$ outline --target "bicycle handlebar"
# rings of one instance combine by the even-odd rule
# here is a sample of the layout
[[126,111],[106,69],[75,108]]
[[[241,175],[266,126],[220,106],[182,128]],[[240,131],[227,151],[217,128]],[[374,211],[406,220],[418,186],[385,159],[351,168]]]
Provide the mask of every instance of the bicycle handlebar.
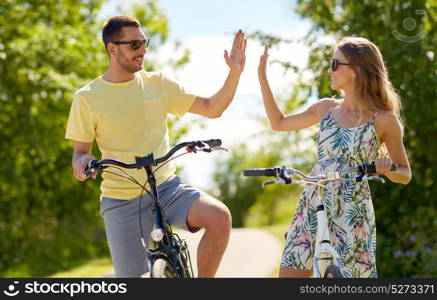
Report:
[[167,154],[162,157],[156,159],[153,157],[153,153],[143,157],[135,156],[135,163],[126,163],[116,160],[110,159],[94,160],[90,160],[85,171],[85,175],[88,176],[95,171],[102,170],[108,167],[107,165],[113,165],[129,169],[140,169],[144,167],[151,166],[155,166],[162,163],[166,162],[173,154],[185,146],[187,148],[187,152],[194,152],[194,153],[198,151],[211,152],[219,149],[224,150],[228,149],[220,147],[223,142],[219,139],[209,139],[211,140],[195,141],[185,142],[178,144],[169,150]]
[[[366,163],[362,165],[342,169],[337,172],[329,172],[325,175],[313,176],[308,176],[297,170],[291,168],[281,167],[268,168],[258,169],[247,169],[243,170],[243,176],[267,176],[279,178],[283,180],[283,183],[290,183],[293,181],[290,180],[293,175],[296,175],[306,181],[311,182],[318,182],[322,180],[332,181],[337,180],[347,174],[355,172],[360,173],[356,180],[360,182],[364,175],[371,175],[377,172],[374,161],[370,164]],[[393,171],[397,170],[397,165],[393,163],[389,171]],[[380,177],[369,176],[368,179],[375,179]],[[276,181],[269,181],[269,183],[273,183]]]
[[267,168],[265,169],[247,169],[243,170],[243,175],[246,176],[269,176],[276,177],[278,176],[276,168]]

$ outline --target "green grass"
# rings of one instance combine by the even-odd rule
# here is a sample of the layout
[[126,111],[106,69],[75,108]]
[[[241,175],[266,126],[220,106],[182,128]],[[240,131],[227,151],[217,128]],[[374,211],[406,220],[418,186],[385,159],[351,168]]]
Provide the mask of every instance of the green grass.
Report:
[[[288,230],[290,225],[289,223],[285,223],[283,224],[279,224],[268,226],[261,227],[258,229],[264,230],[269,233],[273,235],[278,241],[280,244],[282,249],[285,245],[285,234]],[[272,271],[271,277],[277,278],[279,273],[279,271],[280,259],[277,263],[277,267]]]
[[[301,190],[297,190],[292,190],[285,197],[281,197],[276,203],[274,207],[268,207],[263,209],[257,208],[251,211],[251,215],[247,219],[246,227],[255,227],[271,234],[277,239],[282,249],[285,247],[285,234],[288,230],[291,224],[292,219],[297,206]],[[268,219],[269,214],[273,214],[275,225],[260,225]],[[272,271],[271,277],[277,278],[279,274],[280,258],[277,263],[277,267]]]
[[101,258],[97,259],[91,260],[78,267],[68,270],[56,273],[48,277],[50,278],[93,278],[100,277],[104,274],[109,272],[113,272],[113,266],[110,258]]

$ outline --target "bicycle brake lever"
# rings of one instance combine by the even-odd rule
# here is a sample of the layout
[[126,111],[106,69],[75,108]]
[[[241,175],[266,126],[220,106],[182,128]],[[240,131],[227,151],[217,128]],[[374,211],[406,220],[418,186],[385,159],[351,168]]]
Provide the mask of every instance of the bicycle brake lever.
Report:
[[209,153],[212,152],[216,150],[221,150],[228,151],[230,150],[226,148],[221,146],[216,146],[218,147],[208,148],[200,148],[196,150],[205,152]]
[[95,166],[94,165],[96,161],[97,160],[90,160],[88,163],[84,172],[85,175],[88,176],[92,173],[96,172]]
[[97,160],[92,160],[90,161],[89,161],[85,170],[84,173],[87,176],[91,175],[91,173],[96,173],[105,169],[109,167],[107,166],[98,165],[96,164]]
[[228,148],[221,146],[217,146],[210,149],[212,150],[210,151],[221,150],[228,152],[229,150]]
[[286,184],[285,180],[284,180],[280,178],[279,179],[266,181],[262,183],[262,185],[263,189],[266,185],[274,184],[275,183]]
[[96,172],[97,171],[93,168],[88,168],[90,169],[86,169],[84,173],[86,177],[87,176],[88,176],[92,173]]

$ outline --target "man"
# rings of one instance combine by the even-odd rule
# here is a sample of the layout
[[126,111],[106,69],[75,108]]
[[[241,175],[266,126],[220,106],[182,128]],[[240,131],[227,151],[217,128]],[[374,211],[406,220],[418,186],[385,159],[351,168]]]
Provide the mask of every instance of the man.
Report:
[[[138,21],[129,17],[124,16],[110,18],[104,26],[102,37],[110,59],[109,67],[105,73],[75,93],[67,126],[66,138],[74,141],[74,150],[72,163],[75,177],[81,181],[87,180],[84,171],[89,161],[95,159],[91,153],[93,142],[95,138],[103,157],[132,163],[136,155],[143,156],[152,152],[156,158],[163,155],[169,150],[169,145],[166,118],[168,112],[181,117],[186,111],[210,118],[218,118],[232,101],[242,72],[244,68],[246,41],[241,30],[236,34],[230,54],[225,49],[224,58],[229,68],[229,73],[222,88],[211,98],[196,97],[185,92],[183,88],[158,72],[147,72],[142,69],[143,58],[147,52],[148,38],[143,32]],[[182,184],[179,178],[174,175],[175,167],[171,164],[167,164],[156,172],[158,190],[169,221],[174,225],[194,232],[202,228],[206,228],[198,248],[198,277],[214,277],[228,242],[231,226],[231,216],[227,207],[221,202],[192,187]],[[100,211],[104,219],[107,237],[112,259],[117,277],[139,277],[148,271],[146,251],[141,243],[138,212],[140,188],[132,182],[108,173],[103,173],[101,204]],[[144,236],[148,238],[153,225],[150,209],[151,198],[146,194],[141,200],[143,227]],[[136,170],[128,172],[140,182],[146,182],[145,170]]]

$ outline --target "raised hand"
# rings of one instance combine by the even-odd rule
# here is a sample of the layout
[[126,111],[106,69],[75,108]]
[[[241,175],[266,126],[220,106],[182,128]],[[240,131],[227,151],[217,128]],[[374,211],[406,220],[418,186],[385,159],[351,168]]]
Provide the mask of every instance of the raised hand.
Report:
[[265,45],[263,54],[260,57],[259,65],[258,70],[258,74],[260,79],[266,79],[267,75],[266,74],[266,67],[269,54],[268,53],[268,47],[269,46]]
[[245,64],[246,57],[245,52],[247,41],[244,37],[244,33],[240,29],[235,36],[230,55],[226,49],[224,53],[224,58],[231,71],[238,71],[239,73],[243,72]]

